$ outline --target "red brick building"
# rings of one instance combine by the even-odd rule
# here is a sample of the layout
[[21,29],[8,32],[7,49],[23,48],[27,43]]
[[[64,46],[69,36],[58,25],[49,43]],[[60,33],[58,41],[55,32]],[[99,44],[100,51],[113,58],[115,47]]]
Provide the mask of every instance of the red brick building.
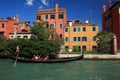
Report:
[[36,21],[42,21],[40,20],[47,21],[49,23],[49,27],[51,30],[55,30],[55,31],[59,36],[60,38],[64,38],[64,26],[65,26],[67,21],[66,20],[66,9],[64,8],[60,8],[59,9],[58,4],[57,2],[54,9],[50,9],[38,10],[36,13]]
[[[17,26],[16,32],[18,33],[23,32],[30,32],[30,29],[29,22],[20,22],[19,19],[18,15],[15,16],[11,18],[11,17],[6,18],[8,19],[6,20],[5,20],[1,18],[0,19],[0,36],[3,36],[8,39],[10,38],[10,33],[14,33],[15,31],[15,26]],[[13,35],[13,37],[14,37],[14,36]]]
[[120,39],[120,1],[116,1],[115,3],[111,5],[111,3],[109,0],[108,5],[108,9],[106,9],[106,5],[103,5],[103,9],[102,20],[102,29],[103,31],[112,32],[116,35],[117,39],[117,47],[119,51],[120,49],[120,41],[119,43]]

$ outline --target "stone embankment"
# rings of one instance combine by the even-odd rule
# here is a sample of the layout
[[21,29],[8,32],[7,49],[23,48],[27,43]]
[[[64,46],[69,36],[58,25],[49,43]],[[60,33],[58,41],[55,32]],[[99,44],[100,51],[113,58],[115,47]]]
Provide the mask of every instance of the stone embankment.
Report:
[[[84,60],[120,60],[120,53],[117,54],[117,55],[103,54],[84,54]],[[81,55],[79,54],[61,54],[58,56],[62,58],[63,57],[73,57]]]
[[93,54],[95,55],[91,54],[86,54],[85,56],[84,54],[84,59],[87,60],[120,60],[120,55],[112,55],[106,54],[100,55],[102,54]]

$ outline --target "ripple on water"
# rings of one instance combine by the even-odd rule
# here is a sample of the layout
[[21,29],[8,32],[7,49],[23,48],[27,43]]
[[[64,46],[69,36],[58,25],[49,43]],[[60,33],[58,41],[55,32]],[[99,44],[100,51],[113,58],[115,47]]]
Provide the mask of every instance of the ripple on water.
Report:
[[59,64],[29,64],[21,63],[17,63],[16,67],[13,67],[13,61],[9,60],[1,60],[0,58],[0,80],[114,80],[119,80],[120,78],[119,76],[120,72],[120,61],[95,61],[87,60],[83,60],[72,62],[65,63]]

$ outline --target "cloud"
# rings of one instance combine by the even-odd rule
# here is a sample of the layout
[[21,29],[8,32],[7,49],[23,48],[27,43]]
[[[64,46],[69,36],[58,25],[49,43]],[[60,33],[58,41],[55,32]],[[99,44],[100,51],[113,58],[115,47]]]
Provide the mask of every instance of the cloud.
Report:
[[41,0],[41,1],[45,6],[49,6],[49,4],[48,0]]
[[33,1],[35,0],[26,0],[26,4],[29,6],[33,6]]
[[42,9],[44,7],[41,5],[40,4],[39,9]]

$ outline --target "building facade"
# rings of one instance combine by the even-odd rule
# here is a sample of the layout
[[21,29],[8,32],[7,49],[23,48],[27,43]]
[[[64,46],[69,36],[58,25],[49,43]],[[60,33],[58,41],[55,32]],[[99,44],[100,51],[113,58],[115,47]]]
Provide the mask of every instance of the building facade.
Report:
[[64,27],[66,24],[66,9],[64,8],[60,8],[59,9],[58,4],[57,2],[54,9],[50,9],[38,10],[36,13],[36,22],[43,21],[47,21],[49,23],[49,27],[50,29],[56,31],[54,32],[58,34],[60,38],[64,38]]
[[68,21],[68,25],[65,27],[64,32],[65,30],[64,34],[65,32],[64,36],[66,37],[64,37],[65,45],[64,43],[65,48],[69,50],[70,51],[74,51],[74,48],[76,47],[80,48],[79,49],[80,52],[82,48],[83,51],[83,49],[87,51],[91,51],[97,47],[96,39],[95,36],[97,35],[98,31],[98,25],[96,24],[92,24],[88,22],[88,20],[85,21],[87,22],[82,23],[78,20],[73,20],[75,21]]
[[102,30],[104,31],[111,32],[115,34],[117,38],[117,49],[120,50],[120,41],[119,43],[120,39],[120,1],[117,1],[113,3],[115,4],[111,4],[110,0],[108,3],[108,9],[106,9],[106,5],[103,5],[102,21]]
[[[17,32],[16,37],[17,38],[30,39],[32,35],[30,32]],[[10,39],[13,39],[14,37],[14,33],[10,33],[9,36]]]
[[6,20],[5,20],[1,18],[0,21],[0,36],[2,36],[6,38],[7,39],[11,38],[10,37],[10,34],[13,33],[14,34],[13,38],[15,38],[18,32],[19,33],[26,32],[30,32],[30,27],[29,22],[20,22],[19,19],[18,15],[15,16],[11,18],[11,17],[6,18],[8,19]]

